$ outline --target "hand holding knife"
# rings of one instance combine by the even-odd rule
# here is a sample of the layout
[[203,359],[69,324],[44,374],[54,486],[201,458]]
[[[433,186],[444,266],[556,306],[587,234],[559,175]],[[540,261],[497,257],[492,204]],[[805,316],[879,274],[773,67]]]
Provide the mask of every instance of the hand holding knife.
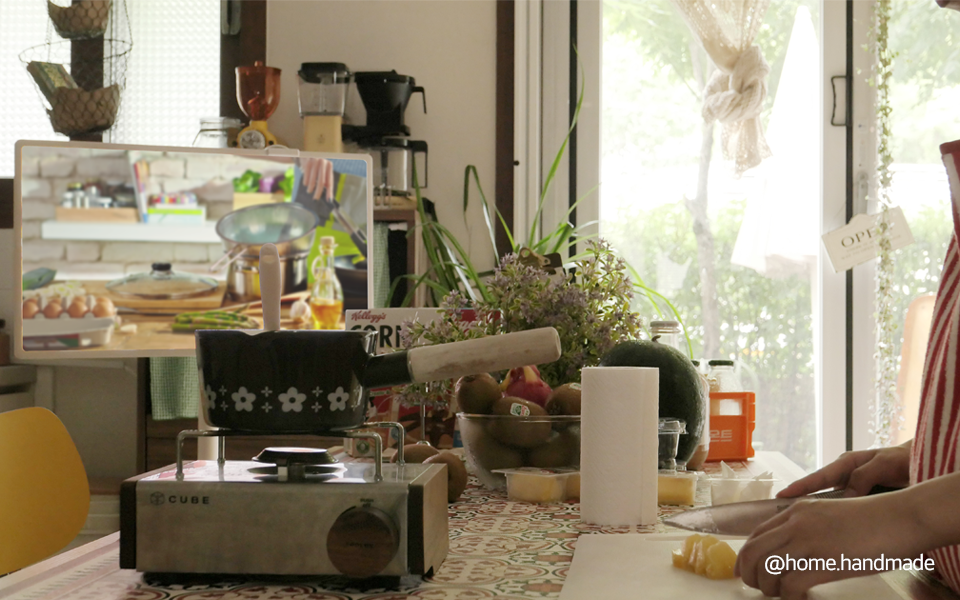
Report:
[[[783,498],[733,503],[689,510],[665,519],[664,524],[692,531],[717,535],[749,536],[756,527],[800,500],[823,499],[839,499],[844,497],[844,489],[835,489],[793,498]],[[892,491],[899,489],[877,485],[872,488],[868,495],[872,495]]]

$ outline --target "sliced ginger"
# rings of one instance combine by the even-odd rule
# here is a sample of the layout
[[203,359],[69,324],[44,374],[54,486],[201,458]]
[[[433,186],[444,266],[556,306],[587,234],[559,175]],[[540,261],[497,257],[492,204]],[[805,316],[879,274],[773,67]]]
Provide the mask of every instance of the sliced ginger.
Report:
[[672,562],[674,567],[683,569],[711,579],[729,579],[734,577],[733,573],[737,554],[728,544],[710,535],[693,534],[684,540],[683,546],[672,551]]

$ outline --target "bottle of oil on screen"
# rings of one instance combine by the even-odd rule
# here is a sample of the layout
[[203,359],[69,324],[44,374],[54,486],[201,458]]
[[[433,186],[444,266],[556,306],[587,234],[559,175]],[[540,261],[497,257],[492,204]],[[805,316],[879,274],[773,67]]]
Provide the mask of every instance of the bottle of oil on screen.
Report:
[[320,251],[313,265],[314,282],[310,298],[310,305],[314,328],[327,330],[340,328],[340,321],[343,310],[343,292],[334,268],[334,252],[336,245],[333,236],[323,236],[320,241]]

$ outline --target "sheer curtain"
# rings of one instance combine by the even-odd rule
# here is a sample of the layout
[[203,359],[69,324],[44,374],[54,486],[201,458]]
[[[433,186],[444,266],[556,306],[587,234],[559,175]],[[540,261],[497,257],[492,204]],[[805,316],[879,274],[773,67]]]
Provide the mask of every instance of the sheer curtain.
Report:
[[41,98],[27,71],[18,56],[24,49],[44,43],[48,34],[49,21],[45,2],[25,2],[21,0],[0,0],[0,82],[0,103],[5,109],[4,119],[0,119],[0,177],[12,177],[14,173],[14,143],[20,139],[50,140],[66,138],[53,132]]
[[220,47],[220,0],[127,0],[131,30],[134,46],[127,63],[126,86],[123,92],[120,112],[113,128],[104,134],[104,140],[115,143],[190,146],[199,129],[199,118],[219,115]]
[[725,158],[735,159],[735,171],[738,176],[772,154],[765,140],[759,117],[767,91],[766,78],[770,70],[758,46],[753,43],[764,19],[770,0],[672,0],[718,69],[710,79],[704,91],[702,114],[707,122],[718,120],[723,124],[722,144]]

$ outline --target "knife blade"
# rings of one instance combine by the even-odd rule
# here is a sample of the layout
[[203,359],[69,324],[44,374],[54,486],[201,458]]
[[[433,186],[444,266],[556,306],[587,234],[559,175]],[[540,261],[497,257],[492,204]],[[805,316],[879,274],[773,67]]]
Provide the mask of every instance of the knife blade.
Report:
[[[832,499],[843,498],[844,489],[836,489],[793,498],[783,498],[733,503],[689,510],[664,519],[664,524],[692,531],[717,535],[749,536],[757,526],[781,512],[799,500],[808,499]],[[874,486],[868,495],[892,491],[896,489],[883,486]]]

